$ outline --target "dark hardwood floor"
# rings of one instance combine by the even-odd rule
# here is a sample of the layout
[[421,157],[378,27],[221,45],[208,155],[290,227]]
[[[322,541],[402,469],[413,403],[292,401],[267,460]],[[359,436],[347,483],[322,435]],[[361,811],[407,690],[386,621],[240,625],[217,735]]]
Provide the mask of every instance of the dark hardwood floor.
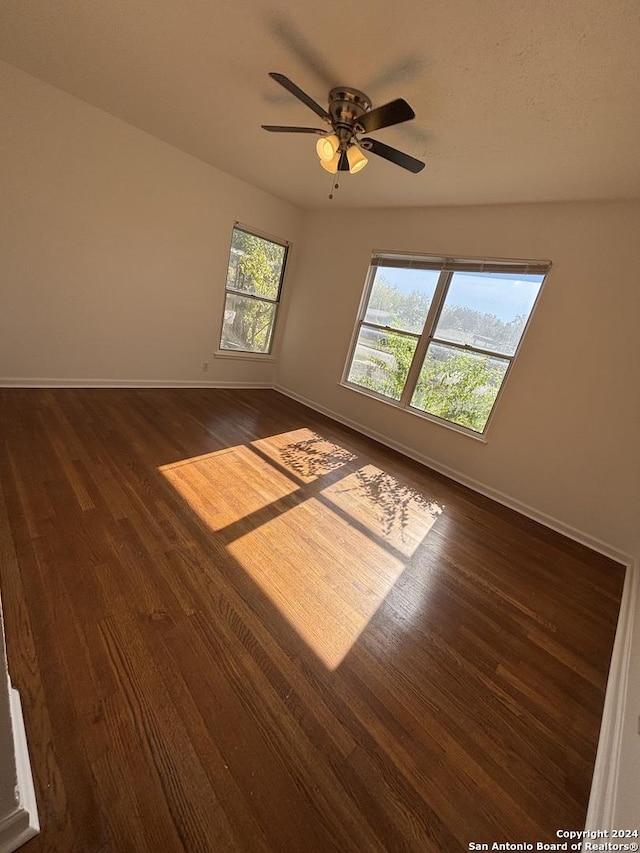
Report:
[[22,699],[42,828],[24,852],[183,851],[306,853],[385,851],[463,851],[473,841],[555,841],[557,828],[583,828],[623,579],[622,567],[271,391],[181,390],[0,390],[0,533],[3,557],[1,583],[11,678]]

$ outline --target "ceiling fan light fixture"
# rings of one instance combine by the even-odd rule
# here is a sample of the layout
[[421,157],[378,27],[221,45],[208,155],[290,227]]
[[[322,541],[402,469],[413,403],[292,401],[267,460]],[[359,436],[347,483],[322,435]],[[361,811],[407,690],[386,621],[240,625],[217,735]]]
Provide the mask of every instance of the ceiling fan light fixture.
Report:
[[375,108],[367,95],[354,88],[342,86],[331,89],[328,100],[328,109],[324,108],[282,73],[268,72],[271,78],[320,117],[330,128],[272,125],[261,125],[267,132],[313,134],[320,137],[316,142],[316,149],[323,169],[332,174],[343,171],[358,173],[369,161],[363,150],[415,174],[420,173],[425,166],[424,162],[375,139],[358,137],[362,133],[370,133],[415,119],[415,112],[404,99],[398,98]]
[[341,155],[340,152],[336,152],[332,158],[327,161],[320,158],[320,166],[328,172],[332,174],[336,174],[337,173]]
[[368,159],[360,149],[354,145],[351,145],[347,151],[347,157],[349,165],[349,170],[351,174],[357,173],[367,165]]
[[316,149],[321,161],[326,162],[330,162],[335,156],[339,148],[340,142],[336,134],[330,134],[330,135],[322,137],[316,142]]

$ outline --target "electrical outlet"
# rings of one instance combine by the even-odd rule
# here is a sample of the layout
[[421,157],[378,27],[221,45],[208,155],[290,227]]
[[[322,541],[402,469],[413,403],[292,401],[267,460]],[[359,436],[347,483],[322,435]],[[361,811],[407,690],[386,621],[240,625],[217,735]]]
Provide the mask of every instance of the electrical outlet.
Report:
[[202,366],[202,370],[205,372],[208,371],[209,363],[208,361],[204,361]]

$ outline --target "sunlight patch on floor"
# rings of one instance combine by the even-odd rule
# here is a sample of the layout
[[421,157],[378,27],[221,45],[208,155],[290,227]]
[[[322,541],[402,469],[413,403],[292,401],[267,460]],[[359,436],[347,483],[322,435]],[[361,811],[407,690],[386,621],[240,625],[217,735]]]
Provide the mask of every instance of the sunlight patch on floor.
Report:
[[367,465],[323,490],[322,495],[406,557],[412,556],[442,511],[441,507],[415,490],[400,483],[392,476],[372,465]]
[[327,667],[333,670],[339,665],[376,612],[404,569],[403,562],[372,541],[318,500],[312,498],[271,520],[228,545],[229,551]]
[[357,460],[357,456],[344,448],[324,438],[307,427],[298,430],[272,436],[252,442],[252,446],[256,448],[304,482],[309,483],[324,475],[337,470],[346,464]]
[[331,671],[340,664],[385,600],[409,561],[443,509],[424,495],[373,465],[359,465],[357,456],[311,430],[299,429],[160,467],[160,471],[210,530],[224,539],[227,550],[319,658]]
[[271,465],[256,455],[249,447],[242,445],[163,466],[159,470],[198,515],[212,530],[217,531],[271,504],[275,501],[297,490],[298,486]]

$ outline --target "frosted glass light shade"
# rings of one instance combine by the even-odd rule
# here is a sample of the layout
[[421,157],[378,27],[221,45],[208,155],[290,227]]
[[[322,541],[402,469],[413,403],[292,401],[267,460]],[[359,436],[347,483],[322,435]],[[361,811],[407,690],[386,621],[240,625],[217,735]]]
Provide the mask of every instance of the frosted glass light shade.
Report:
[[331,160],[327,161],[320,159],[320,164],[324,169],[332,174],[334,174],[338,171],[338,167],[340,159],[340,154],[338,151]]
[[328,162],[333,159],[338,149],[340,143],[338,137],[334,134],[320,138],[316,144],[316,148],[318,155],[323,162]]
[[347,151],[347,157],[349,164],[349,171],[353,174],[365,167],[368,162],[368,158],[363,154],[361,150],[354,145],[352,145]]

